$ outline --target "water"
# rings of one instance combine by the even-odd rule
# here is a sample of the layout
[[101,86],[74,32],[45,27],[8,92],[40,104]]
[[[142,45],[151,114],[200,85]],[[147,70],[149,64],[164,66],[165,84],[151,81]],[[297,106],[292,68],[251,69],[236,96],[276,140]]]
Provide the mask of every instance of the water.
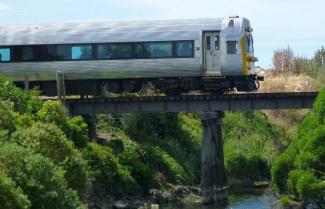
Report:
[[260,191],[255,191],[254,193],[248,194],[233,194],[229,196],[228,202],[222,205],[213,205],[205,206],[199,203],[198,199],[194,197],[188,199],[177,203],[171,204],[163,208],[164,209],[272,209],[277,201],[276,197],[272,194],[268,192]]

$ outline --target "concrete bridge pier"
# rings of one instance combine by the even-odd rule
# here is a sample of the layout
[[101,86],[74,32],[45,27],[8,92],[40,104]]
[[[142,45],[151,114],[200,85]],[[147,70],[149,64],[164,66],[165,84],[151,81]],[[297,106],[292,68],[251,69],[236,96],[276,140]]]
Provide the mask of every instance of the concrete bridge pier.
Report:
[[202,165],[201,188],[201,200],[203,204],[213,203],[217,201],[227,200],[227,193],[226,189],[227,179],[225,171],[223,144],[221,123],[224,116],[224,112],[217,112],[201,113],[202,133]]

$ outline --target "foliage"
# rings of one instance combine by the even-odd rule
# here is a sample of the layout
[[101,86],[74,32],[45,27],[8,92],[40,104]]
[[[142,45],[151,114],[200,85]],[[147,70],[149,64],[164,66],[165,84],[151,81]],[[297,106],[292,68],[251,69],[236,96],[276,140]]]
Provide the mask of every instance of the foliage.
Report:
[[225,163],[228,175],[241,179],[249,179],[254,180],[269,179],[270,177],[270,166],[277,153],[274,143],[275,139],[282,133],[277,131],[267,120],[266,116],[260,112],[247,111],[245,112],[230,112],[226,113],[223,123],[224,147],[225,159]]
[[3,78],[0,78],[0,100],[2,100],[13,104],[14,110],[20,113],[35,113],[39,109],[41,105],[41,101],[40,100],[35,98],[36,95],[39,95],[39,92],[36,90],[32,90],[31,92],[27,92],[22,90],[15,86],[12,82],[7,80]]
[[87,184],[87,164],[82,158],[81,154],[74,147],[72,142],[67,139],[62,131],[53,124],[50,124],[37,122],[27,129],[22,129],[14,133],[11,140],[24,147],[29,148],[37,153],[39,153],[46,157],[50,158],[58,165],[63,167],[65,171],[65,176],[67,180],[70,187],[77,191],[80,196],[85,192]]
[[292,202],[289,197],[290,196],[284,195],[286,196],[282,196],[280,199],[280,202],[281,206],[285,208],[289,208],[292,204]]
[[304,200],[314,199],[319,200],[325,195],[325,185],[324,181],[325,167],[324,165],[325,157],[325,90],[322,90],[319,94],[312,111],[304,120],[300,125],[297,137],[293,141],[285,152],[278,157],[273,165],[272,171],[273,177],[273,184],[282,192],[288,190]]
[[153,187],[154,183],[154,170],[153,165],[150,165],[150,163],[143,160],[146,157],[143,155],[144,151],[141,147],[136,149],[126,149],[118,155],[120,164],[121,164],[127,167],[130,171],[132,176],[136,181],[139,185],[141,185],[143,190],[146,192]]
[[66,115],[64,110],[62,107],[61,103],[58,101],[46,101],[41,108],[37,113],[38,116],[40,121],[48,123],[53,123],[57,125],[66,135],[68,138],[74,142],[75,146],[81,149],[85,147],[89,141],[87,133],[88,132],[87,127],[87,125],[80,116],[74,117],[70,120]]
[[[197,117],[193,114],[157,113],[159,114],[130,114],[122,116],[122,125],[129,137],[146,148],[146,152],[150,154],[147,159],[151,159],[151,156],[159,157],[161,159],[153,159],[155,163],[149,161],[145,161],[153,166],[159,160],[160,169],[159,171],[167,176],[167,179],[178,182],[188,183],[199,183],[200,179],[201,134],[200,122]],[[184,173],[173,174],[171,171],[177,172],[178,171]]]
[[44,157],[39,154],[35,154],[30,150],[19,146],[13,143],[4,143],[0,148],[0,160],[9,177],[11,177],[27,196],[31,204],[31,209],[38,209],[42,208],[53,209],[61,208],[70,209],[82,209],[86,207],[80,202],[76,192],[68,188],[67,182],[64,177],[64,171],[53,163],[50,159]]
[[136,182],[130,174],[129,170],[125,167],[119,164],[118,160],[109,147],[104,146],[93,143],[90,143],[83,151],[83,155],[85,159],[87,159],[88,163],[90,167],[90,173],[94,180],[96,184],[103,185],[108,193],[115,194],[119,195],[124,193],[133,194],[138,191],[138,186]]
[[2,129],[6,130],[10,132],[13,132],[16,128],[14,122],[14,114],[12,110],[8,107],[9,105],[4,102],[0,100],[0,129]]
[[6,175],[0,171],[0,208],[9,209],[29,209],[31,204],[27,197],[11,178],[10,178]]

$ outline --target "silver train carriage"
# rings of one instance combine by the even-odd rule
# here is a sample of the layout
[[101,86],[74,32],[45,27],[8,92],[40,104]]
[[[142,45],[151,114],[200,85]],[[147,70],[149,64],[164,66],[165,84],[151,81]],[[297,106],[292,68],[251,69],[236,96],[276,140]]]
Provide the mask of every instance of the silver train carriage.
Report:
[[27,80],[31,87],[39,86],[44,95],[56,95],[56,80],[58,72],[64,75],[66,94],[91,95],[97,95],[102,91],[103,87],[112,92],[137,92],[146,83],[150,82],[158,89],[168,94],[177,94],[194,90],[217,93],[234,90],[243,91],[252,91],[257,89],[259,77],[255,75],[254,66],[255,61],[252,31],[249,20],[245,18],[231,17],[219,19],[159,20],[151,21],[94,22],[78,23],[63,23],[49,24],[4,26],[0,27],[0,75],[11,79],[18,85],[23,86]]

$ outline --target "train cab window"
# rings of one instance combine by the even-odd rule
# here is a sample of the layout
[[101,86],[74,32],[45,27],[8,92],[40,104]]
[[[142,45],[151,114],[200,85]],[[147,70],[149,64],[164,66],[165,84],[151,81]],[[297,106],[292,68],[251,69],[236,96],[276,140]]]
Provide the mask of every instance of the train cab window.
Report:
[[179,57],[193,57],[194,53],[193,46],[193,42],[191,41],[179,41],[177,42],[176,43],[176,56]]
[[253,39],[252,35],[247,35],[246,38],[246,51],[249,53],[253,53],[254,51],[253,43]]
[[236,54],[237,52],[237,41],[227,41],[227,54]]
[[22,56],[21,54],[22,61],[30,61],[34,60],[34,52],[33,47],[29,46],[25,46],[27,47],[22,47]]
[[126,43],[115,43],[113,44],[98,44],[97,49],[97,58],[102,59],[125,59],[132,58],[132,44]]
[[172,46],[172,42],[150,42],[146,43],[137,43],[136,48],[136,54],[137,58],[168,58],[172,57],[173,53]]
[[11,55],[10,51],[11,52],[10,48],[0,48],[0,62],[7,62],[11,61]]
[[71,49],[71,54],[72,60],[85,60],[92,59],[92,46],[90,45],[81,45],[79,46],[72,46]]

